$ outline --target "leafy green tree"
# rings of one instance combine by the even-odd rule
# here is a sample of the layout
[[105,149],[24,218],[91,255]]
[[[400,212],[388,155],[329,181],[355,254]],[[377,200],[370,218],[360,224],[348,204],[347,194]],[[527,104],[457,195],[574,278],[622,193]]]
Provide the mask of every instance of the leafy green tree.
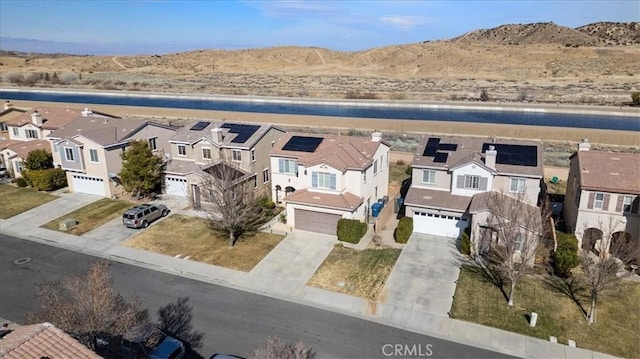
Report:
[[29,153],[24,163],[26,170],[42,170],[52,168],[54,167],[53,162],[52,154],[47,151],[43,149],[37,149],[30,152]]
[[138,198],[149,194],[161,187],[163,167],[163,159],[153,154],[146,141],[141,140],[131,142],[130,146],[121,156],[123,163],[122,169],[119,175],[123,186],[126,191],[132,193]]
[[552,255],[552,261],[554,272],[557,275],[564,278],[571,276],[571,269],[575,267],[580,263],[578,255],[578,243],[575,235],[561,233],[557,233],[558,244],[556,250]]

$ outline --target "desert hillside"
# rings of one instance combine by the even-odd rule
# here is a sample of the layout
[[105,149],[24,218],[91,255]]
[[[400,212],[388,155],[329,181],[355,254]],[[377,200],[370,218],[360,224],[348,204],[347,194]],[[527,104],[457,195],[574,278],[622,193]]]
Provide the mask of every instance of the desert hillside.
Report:
[[640,23],[604,23],[600,22],[573,29],[550,23],[506,25],[491,29],[474,31],[450,40],[398,45],[353,52],[339,52],[321,48],[281,47],[241,50],[201,50],[179,53],[130,56],[75,56],[15,53],[6,51],[0,54],[0,67],[2,86],[70,87],[79,88],[221,94],[333,98],[372,98],[396,100],[479,100],[483,91],[485,101],[528,101],[554,103],[625,105],[631,101],[631,91],[637,90],[640,76]]

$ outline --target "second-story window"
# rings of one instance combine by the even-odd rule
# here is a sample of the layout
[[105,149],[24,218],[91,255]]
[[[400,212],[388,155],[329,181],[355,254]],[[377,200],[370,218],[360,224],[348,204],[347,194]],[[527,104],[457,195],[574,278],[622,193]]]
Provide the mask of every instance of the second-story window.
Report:
[[423,170],[423,175],[422,182],[426,184],[435,184],[436,182],[436,174],[434,170]]
[[604,194],[602,193],[596,193],[594,203],[594,208],[597,209],[603,209],[604,199]]
[[296,174],[297,170],[297,165],[295,160],[287,159],[279,159],[279,167],[278,171],[279,173],[292,174]]
[[525,191],[525,179],[523,178],[511,178],[510,188],[510,192],[519,193],[524,193]]
[[19,137],[19,129],[17,127],[13,127],[12,129],[13,133],[14,138],[15,137]]
[[186,156],[186,146],[184,145],[178,145],[178,155],[181,156]]
[[624,196],[623,203],[623,212],[626,213],[630,213],[632,212],[632,208],[633,198],[632,196]]
[[75,160],[73,148],[67,147],[64,148],[65,154],[65,160],[71,162],[75,162]]
[[336,188],[336,176],[335,174],[319,172],[312,172],[312,187],[315,188],[335,190]]
[[269,168],[263,170],[263,183],[268,183],[269,181]]
[[255,149],[252,149],[250,153],[251,153],[251,161],[254,162],[256,161],[256,154]]
[[479,176],[476,176],[466,175],[465,178],[464,188],[471,189],[479,189]]
[[35,130],[31,129],[27,129],[25,132],[27,138],[33,139],[37,139],[38,137],[38,132]]
[[98,163],[99,162],[98,157],[98,153],[96,149],[91,149],[89,150],[90,156],[90,161],[94,163]]
[[212,153],[210,148],[202,148],[202,155],[203,159],[212,159]]
[[367,179],[367,172],[366,168],[363,172],[363,182],[366,183]]
[[242,151],[240,150],[235,149],[233,150],[232,151],[232,161],[239,162],[243,161],[242,160]]
[[375,159],[373,167],[373,171],[374,175],[377,174],[378,170],[378,161],[376,160]]
[[149,147],[152,151],[157,150],[157,143],[156,138],[150,138],[149,137],[148,142]]

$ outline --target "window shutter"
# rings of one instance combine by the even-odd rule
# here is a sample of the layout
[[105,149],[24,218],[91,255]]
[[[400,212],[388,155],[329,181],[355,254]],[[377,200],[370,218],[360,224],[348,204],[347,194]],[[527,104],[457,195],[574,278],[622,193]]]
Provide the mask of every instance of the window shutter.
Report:
[[333,190],[337,189],[336,188],[336,176],[335,174],[331,174],[330,177],[330,188]]
[[595,193],[593,192],[589,193],[587,208],[589,209],[593,209],[595,197]]
[[609,194],[605,194],[607,195],[604,195],[603,205],[603,209],[604,211],[608,211],[609,209],[610,199],[611,195]]
[[313,188],[317,188],[318,186],[318,172],[312,172],[312,186]]
[[484,177],[480,177],[479,180],[479,190],[485,191],[487,190],[488,180],[488,179]]
[[464,176],[457,176],[457,182],[456,187],[459,188],[464,188],[465,178]]
[[618,195],[615,212],[620,212],[622,211],[622,207],[624,198],[624,195]]
[[640,202],[640,197],[635,197],[632,203],[632,212],[634,213],[638,213]]

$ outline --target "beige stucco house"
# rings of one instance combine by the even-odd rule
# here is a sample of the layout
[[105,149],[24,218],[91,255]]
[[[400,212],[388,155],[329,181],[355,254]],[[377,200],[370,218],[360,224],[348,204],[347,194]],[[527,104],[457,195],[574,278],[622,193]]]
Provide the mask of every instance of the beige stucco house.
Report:
[[382,139],[382,133],[376,132],[370,137],[357,137],[288,133],[277,142],[271,151],[272,193],[274,200],[286,206],[287,225],[299,229],[335,235],[338,221],[342,218],[366,221],[371,214],[371,206],[387,196],[389,176],[389,144]]
[[6,143],[6,146],[0,146],[0,156],[2,157],[2,161],[7,169],[12,178],[22,178],[22,172],[24,169],[24,162],[31,151],[42,149],[50,153],[51,151],[49,141],[42,139],[41,140],[27,141],[10,141]]
[[608,250],[609,245],[615,240],[640,241],[640,216],[639,212],[640,192],[640,154],[603,152],[590,150],[590,145],[587,140],[583,140],[578,146],[578,151],[571,156],[571,162],[564,205],[564,220],[568,231],[575,234],[579,242],[580,248],[587,250]]

